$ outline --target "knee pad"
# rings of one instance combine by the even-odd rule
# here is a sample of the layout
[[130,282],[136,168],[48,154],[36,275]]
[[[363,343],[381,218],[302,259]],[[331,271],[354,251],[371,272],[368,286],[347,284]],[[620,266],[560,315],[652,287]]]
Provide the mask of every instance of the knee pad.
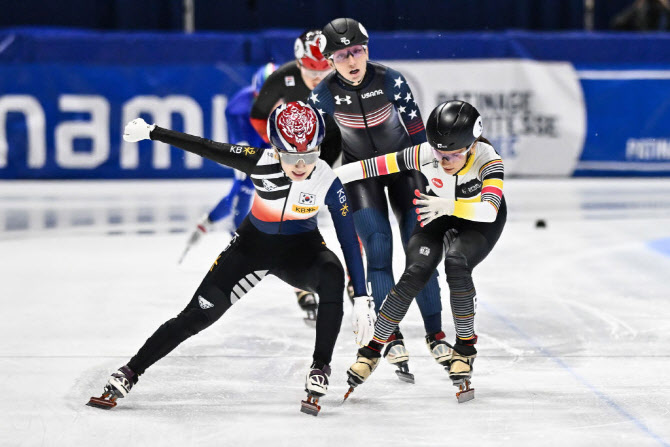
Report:
[[391,254],[392,246],[392,234],[390,224],[387,216],[383,215],[380,211],[374,208],[365,208],[354,213],[354,220],[357,232],[362,241],[364,246],[369,268],[375,270],[383,270],[390,269],[392,264]]
[[451,275],[451,277],[466,276],[470,276],[470,270],[467,259],[463,253],[457,252],[448,252],[445,256],[445,272],[447,276],[447,281]]
[[412,298],[415,298],[425,286],[432,276],[433,270],[429,269],[422,265],[417,263],[412,263],[406,268],[399,281],[394,288],[400,296]]
[[205,325],[203,329],[218,320],[230,307],[234,301],[215,285],[208,283],[203,283],[196,291],[191,301],[186,309],[181,313],[188,313],[193,324],[198,325]]

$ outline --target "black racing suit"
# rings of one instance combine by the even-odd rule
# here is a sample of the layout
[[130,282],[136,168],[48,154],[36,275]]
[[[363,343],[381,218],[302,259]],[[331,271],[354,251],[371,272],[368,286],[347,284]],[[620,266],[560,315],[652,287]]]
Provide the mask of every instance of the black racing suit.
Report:
[[263,149],[217,142],[158,127],[150,132],[151,139],[166,143],[236,169],[250,176],[256,191],[252,210],[237,230],[232,242],[218,257],[187,305],[178,316],[161,325],[127,365],[136,373],[141,375],[147,368],[170,352],[183,341],[214,323],[233,305],[270,273],[293,286],[319,294],[315,345],[313,358],[318,367],[330,363],[334,347],[340,328],[343,312],[344,270],[338,258],[326,245],[317,227],[317,212],[328,206],[357,297],[366,295],[364,273],[360,250],[345,191],[339,179],[325,161],[319,159],[311,174],[305,180],[293,182],[284,172],[272,149]]
[[[324,114],[334,119],[340,129],[342,140],[343,164],[397,151],[426,141],[425,130],[418,107],[406,80],[399,72],[380,64],[368,62],[364,78],[360,85],[352,86],[343,80],[337,72],[330,74],[316,87],[310,96],[309,103]],[[416,189],[425,192],[426,180],[419,172],[412,171],[349,183],[345,187],[352,205],[357,232],[363,243],[368,262],[367,277],[377,310],[395,283],[392,270],[392,236],[385,190],[388,189],[388,197],[393,211],[400,226],[402,243],[405,247],[417,221],[412,201]],[[441,301],[436,271],[434,275],[416,299],[422,314],[427,334],[441,331]]]
[[[296,101],[307,101],[311,91],[302,78],[301,73],[296,61],[292,61],[284,64],[269,76],[263,85],[252,107],[250,117],[253,126],[265,141],[269,142],[266,129],[267,119],[279,101],[286,103]],[[326,119],[326,133],[321,146],[321,153],[320,157],[332,167],[334,162],[338,159],[341,152],[341,140],[339,128],[332,119]]]

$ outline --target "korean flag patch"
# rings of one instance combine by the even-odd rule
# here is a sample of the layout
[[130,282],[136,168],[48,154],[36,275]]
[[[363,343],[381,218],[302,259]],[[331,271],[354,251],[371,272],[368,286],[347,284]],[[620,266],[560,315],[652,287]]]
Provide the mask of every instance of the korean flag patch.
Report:
[[300,193],[299,202],[300,204],[307,205],[315,205],[316,201],[316,197],[315,194],[305,193]]

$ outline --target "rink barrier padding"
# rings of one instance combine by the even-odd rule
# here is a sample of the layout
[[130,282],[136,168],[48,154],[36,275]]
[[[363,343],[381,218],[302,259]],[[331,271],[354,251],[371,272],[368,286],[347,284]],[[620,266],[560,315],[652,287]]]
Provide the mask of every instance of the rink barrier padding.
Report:
[[[126,143],[121,140],[123,125],[137,115],[160,125],[225,142],[227,133],[223,113],[229,96],[248,83],[255,68],[269,60],[290,61],[296,30],[277,30],[254,33],[111,33],[74,30],[16,28],[0,30],[0,179],[104,179],[213,178],[231,176],[231,170],[157,142]],[[506,176],[668,176],[670,170],[670,110],[664,101],[670,96],[670,35],[655,33],[538,33],[512,31],[495,33],[371,32],[370,56],[392,66],[405,74],[424,117],[438,102],[455,98],[471,101],[485,117],[484,133],[505,159]]]

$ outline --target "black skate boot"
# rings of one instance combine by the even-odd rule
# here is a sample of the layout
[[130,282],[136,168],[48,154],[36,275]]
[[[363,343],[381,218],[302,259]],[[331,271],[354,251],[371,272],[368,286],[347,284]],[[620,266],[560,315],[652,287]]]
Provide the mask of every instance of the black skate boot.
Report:
[[97,408],[106,409],[110,409],[116,406],[116,399],[125,397],[136,383],[138,380],[138,375],[133,372],[127,365],[123,365],[117,372],[113,373],[104,388],[103,396],[97,398],[92,396],[87,405]]
[[453,347],[449,367],[449,375],[454,385],[460,388],[456,395],[459,403],[462,403],[474,399],[474,388],[470,388],[473,365],[477,352],[475,345],[478,340],[476,335],[471,339],[463,340],[458,337]]
[[434,334],[428,334],[425,338],[427,346],[437,363],[444,367],[447,372],[449,372],[449,366],[452,354],[450,345],[444,340],[445,336],[444,332],[441,331]]
[[306,312],[306,316],[304,320],[306,324],[312,327],[315,327],[316,323],[318,303],[315,294],[311,292],[305,291],[296,290],[296,294],[300,308]]
[[356,386],[363,384],[377,367],[381,358],[381,352],[382,345],[372,340],[369,345],[359,349],[357,353],[357,361],[351,366],[347,372],[348,377],[347,381],[350,387],[344,397],[345,401],[353,391]]
[[408,365],[409,354],[406,348],[405,348],[403,336],[397,328],[396,330],[387,341],[387,344],[383,355],[389,363],[397,367],[396,373],[399,379],[408,383],[415,383],[414,375],[409,372]]
[[330,366],[318,361],[314,361],[306,377],[305,390],[308,394],[307,399],[301,402],[301,412],[315,416],[318,415],[321,407],[318,404],[319,399],[326,394],[328,388],[331,371]]

